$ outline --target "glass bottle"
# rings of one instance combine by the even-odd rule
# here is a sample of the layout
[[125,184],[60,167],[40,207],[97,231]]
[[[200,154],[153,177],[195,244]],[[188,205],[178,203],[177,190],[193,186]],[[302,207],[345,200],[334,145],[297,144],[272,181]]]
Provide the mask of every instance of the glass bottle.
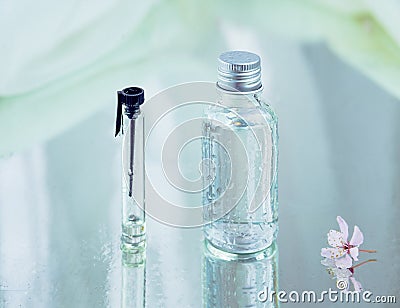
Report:
[[121,130],[122,140],[122,224],[121,247],[122,250],[133,252],[138,249],[143,249],[145,245],[145,200],[144,196],[145,192],[144,163],[144,116],[140,109],[140,105],[144,102],[144,90],[135,86],[118,91],[118,103],[116,131],[117,136]]
[[266,101],[261,98],[262,89],[260,58],[256,54],[242,51],[228,51],[219,56],[217,91],[218,103],[206,109],[206,119],[203,125],[203,144],[202,149],[204,189],[203,194],[203,206],[204,230],[205,238],[214,246],[222,250],[232,253],[251,253],[263,250],[271,245],[276,238],[278,215],[277,173],[278,155],[278,135],[277,116]]

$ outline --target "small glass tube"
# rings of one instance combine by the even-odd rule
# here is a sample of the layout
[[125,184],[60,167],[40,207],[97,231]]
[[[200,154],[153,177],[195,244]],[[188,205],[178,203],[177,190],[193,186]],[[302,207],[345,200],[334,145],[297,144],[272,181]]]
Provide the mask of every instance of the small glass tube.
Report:
[[122,187],[122,243],[124,248],[128,248],[131,246],[143,245],[145,241],[145,223],[144,200],[144,142],[143,138],[144,124],[144,118],[139,112],[134,118],[130,119],[124,114],[124,128],[123,149],[122,160],[123,158]]
[[122,224],[121,249],[125,251],[130,250],[144,249],[146,229],[145,224],[145,194],[144,147],[144,117],[139,106],[143,101],[143,89],[132,87],[119,92],[119,99],[122,105],[122,128],[121,132],[122,138]]

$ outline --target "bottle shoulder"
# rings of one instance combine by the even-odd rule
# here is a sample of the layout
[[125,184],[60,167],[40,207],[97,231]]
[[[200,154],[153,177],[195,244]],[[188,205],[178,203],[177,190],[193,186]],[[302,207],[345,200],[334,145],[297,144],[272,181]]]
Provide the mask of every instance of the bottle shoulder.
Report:
[[224,92],[218,98],[216,104],[212,104],[206,109],[207,116],[211,121],[212,119],[226,123],[247,123],[239,126],[246,127],[256,125],[263,125],[267,124],[270,126],[277,126],[278,118],[276,113],[267,101],[261,96],[261,92],[248,94],[243,94]]
[[260,108],[262,109],[264,114],[267,115],[270,120],[271,121],[277,123],[278,123],[278,116],[274,109],[269,103],[269,102],[264,99],[260,98],[262,99],[258,99],[259,105],[260,103]]

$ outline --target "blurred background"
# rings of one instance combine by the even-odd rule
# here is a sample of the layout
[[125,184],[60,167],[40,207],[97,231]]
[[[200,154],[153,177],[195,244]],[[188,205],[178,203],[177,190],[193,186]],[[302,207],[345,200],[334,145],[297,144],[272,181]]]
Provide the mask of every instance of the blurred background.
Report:
[[[120,145],[113,136],[117,90],[132,85],[144,86],[148,98],[165,88],[184,82],[216,80],[216,59],[222,51],[237,49],[258,53],[262,58],[264,94],[280,117],[279,197],[280,201],[279,266],[279,283],[282,290],[324,290],[336,286],[320,263],[320,249],[326,246],[326,233],[331,229],[338,229],[335,216],[340,215],[352,226],[357,224],[365,234],[364,249],[378,249],[377,263],[367,265],[357,272],[358,280],[376,295],[400,295],[399,260],[400,250],[398,221],[400,216],[400,0],[370,0],[190,1],[155,1],[95,0],[56,2],[47,1],[3,0],[0,6],[0,307],[120,307],[124,286],[121,276],[121,256],[119,250],[120,216]],[[204,281],[201,229],[176,229],[149,219],[146,295],[147,307],[202,307]],[[334,304],[326,302],[319,305],[329,307]],[[380,307],[397,305],[375,304]]]

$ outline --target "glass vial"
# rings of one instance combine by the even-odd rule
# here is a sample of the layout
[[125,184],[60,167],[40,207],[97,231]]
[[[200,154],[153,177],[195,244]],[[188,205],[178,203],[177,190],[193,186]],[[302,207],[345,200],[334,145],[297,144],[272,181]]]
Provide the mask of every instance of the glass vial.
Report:
[[219,56],[217,91],[218,103],[206,109],[206,119],[203,125],[203,143],[202,150],[204,183],[203,198],[203,212],[205,223],[204,229],[205,237],[211,244],[219,249],[232,253],[251,253],[263,250],[271,245],[276,238],[278,214],[277,174],[278,152],[278,135],[277,116],[268,104],[261,97],[262,92],[260,59],[258,55],[242,51],[228,51]]
[[122,224],[121,247],[122,251],[130,251],[144,248],[145,244],[145,203],[144,150],[144,116],[140,109],[140,105],[144,102],[144,93],[143,89],[136,87],[130,87],[118,92],[117,130],[116,135],[119,133],[121,126],[122,144]]

